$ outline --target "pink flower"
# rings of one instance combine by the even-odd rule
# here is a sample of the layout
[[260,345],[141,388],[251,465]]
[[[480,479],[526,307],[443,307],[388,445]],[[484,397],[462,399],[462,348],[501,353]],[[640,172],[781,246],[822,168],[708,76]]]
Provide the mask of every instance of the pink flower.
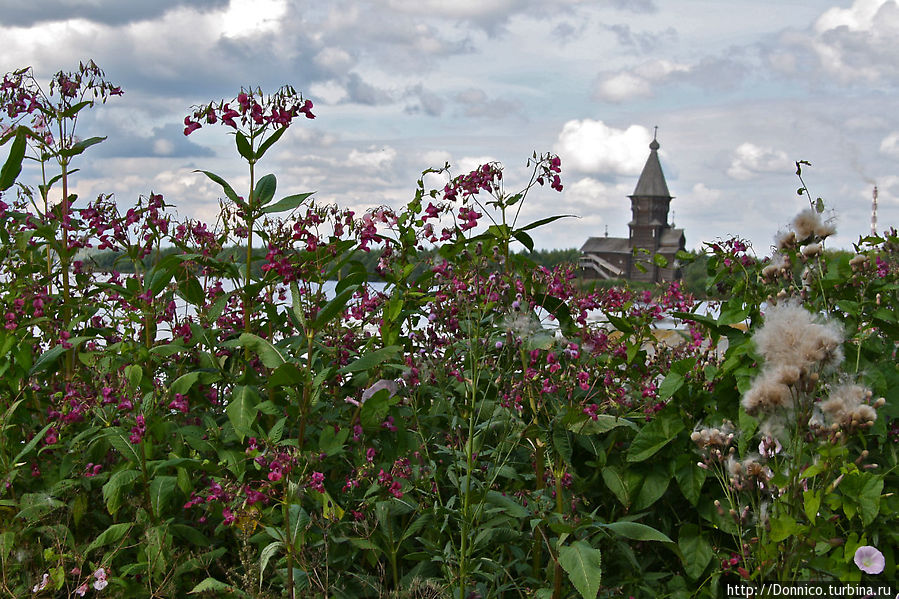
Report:
[[98,591],[103,590],[108,585],[107,576],[105,569],[101,567],[96,570],[93,575],[96,579],[92,586]]
[[88,589],[88,583],[84,583],[75,590],[75,594],[81,597],[84,597]]
[[184,129],[184,136],[190,135],[194,131],[201,128],[201,124],[195,121],[191,121],[190,117],[186,116],[184,119],[185,128]]
[[883,554],[876,548],[872,546],[865,545],[858,548],[855,553],[854,558],[854,563],[858,566],[860,570],[869,574],[880,574],[885,569],[885,559]]
[[34,586],[32,592],[36,593],[44,589],[48,586],[49,582],[49,574],[44,572],[41,582]]

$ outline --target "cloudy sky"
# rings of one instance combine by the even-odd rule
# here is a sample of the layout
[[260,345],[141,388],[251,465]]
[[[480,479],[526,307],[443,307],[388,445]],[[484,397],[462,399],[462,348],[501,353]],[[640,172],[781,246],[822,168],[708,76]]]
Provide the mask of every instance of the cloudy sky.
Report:
[[278,174],[281,193],[316,191],[317,199],[361,210],[384,204],[398,207],[410,199],[420,171],[449,161],[460,174],[489,159],[503,162],[510,191],[526,177],[525,162],[532,152],[554,151],[562,157],[564,193],[541,190],[530,197],[521,215],[527,221],[562,212],[579,215],[535,233],[538,248],[578,247],[590,235],[626,236],[629,202],[656,126],[677,226],[685,228],[688,247],[735,233],[751,240],[760,254],[766,252],[776,231],[805,205],[796,194],[795,160],[811,161],[805,180],[814,195],[823,197],[837,222],[836,246],[847,247],[870,230],[872,186],[878,184],[880,228],[899,222],[899,112],[896,108],[899,66],[899,7],[896,0],[560,0],[327,0],[316,2],[297,0],[0,0],[0,72],[31,65],[42,82],[58,69],[74,69],[79,59],[94,59],[126,94],[94,109],[79,126],[80,136],[107,135],[109,140],[89,150],[79,165],[76,190],[84,198],[112,192],[123,207],[150,190],[164,194],[181,215],[213,219],[220,191],[193,169],[215,170],[243,189],[246,177],[224,127],[206,127],[185,139],[182,121],[191,105],[234,96],[242,85],[272,90],[289,83],[315,102],[316,121],[301,119],[263,160],[259,170]]

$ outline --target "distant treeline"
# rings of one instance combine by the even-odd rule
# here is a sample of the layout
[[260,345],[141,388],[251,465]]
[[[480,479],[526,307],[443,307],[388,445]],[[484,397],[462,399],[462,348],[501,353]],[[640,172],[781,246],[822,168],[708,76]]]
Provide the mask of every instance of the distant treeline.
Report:
[[[86,252],[79,256],[85,270],[104,272],[117,271],[121,273],[131,273],[135,271],[134,263],[123,253],[110,250]],[[580,252],[574,248],[561,250],[542,250],[531,252],[523,252],[523,255],[532,260],[539,266],[551,268],[564,263],[576,263]],[[383,252],[374,248],[371,252],[356,251],[349,262],[358,262],[370,273],[373,279],[377,279],[376,269]],[[216,257],[218,261],[233,261],[239,264],[244,262],[246,255],[246,246],[234,246],[223,249]],[[175,247],[167,247],[151,253],[141,261],[141,268],[147,269],[166,256],[181,251]],[[253,252],[254,269],[257,274],[261,274],[261,268],[267,252],[264,248],[256,248]],[[436,254],[436,250],[425,250],[420,252],[421,268],[425,268],[429,260]],[[347,265],[341,275],[349,271],[351,266]]]
[[[708,288],[712,282],[707,273],[708,256],[701,252],[691,251],[691,258],[684,261],[682,268],[682,282],[686,291],[699,298],[715,297],[721,295],[717,290]],[[88,252],[78,257],[83,263],[84,269],[105,272],[117,271],[123,273],[134,273],[134,266],[130,259],[122,253],[108,250]],[[564,249],[542,250],[530,252],[526,251],[519,254],[531,260],[537,265],[551,269],[562,264],[577,264],[580,254],[579,250],[575,248]],[[377,265],[382,255],[381,250],[375,249],[369,252],[357,251],[341,272],[340,276],[347,274],[352,267],[348,263],[359,262],[370,275],[371,280],[378,280]],[[246,252],[245,246],[232,246],[221,251],[217,257],[218,261],[233,261],[239,264],[245,260]],[[152,253],[143,259],[142,267],[146,269],[169,254],[181,251],[174,247],[168,247]],[[258,247],[254,252],[254,271],[260,275],[267,250]],[[420,253],[420,266],[416,269],[422,271],[428,267],[429,260],[435,256],[437,250],[425,250]],[[598,287],[609,287],[620,284],[620,280],[591,281],[587,284]],[[630,282],[631,288],[648,289],[654,288],[655,284]],[[829,251],[828,254],[849,253],[838,251]]]

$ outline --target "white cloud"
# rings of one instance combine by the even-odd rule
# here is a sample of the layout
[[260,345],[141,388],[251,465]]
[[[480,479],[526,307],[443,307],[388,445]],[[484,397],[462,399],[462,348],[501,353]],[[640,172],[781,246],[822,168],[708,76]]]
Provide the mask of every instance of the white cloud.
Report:
[[880,152],[896,157],[899,157],[899,132],[893,132],[883,139],[880,145]]
[[561,157],[563,170],[570,169],[585,173],[599,173],[629,175],[639,174],[645,162],[648,153],[647,148],[653,137],[647,128],[634,124],[625,129],[618,129],[608,126],[602,121],[585,119],[568,121],[563,128],[554,147],[555,152]]
[[153,153],[158,156],[166,156],[171,155],[174,151],[174,144],[170,140],[162,139],[158,139],[153,142]]
[[585,177],[565,185],[563,200],[566,207],[565,212],[570,211],[580,215],[595,213],[598,209],[618,208],[628,205],[627,195],[630,191],[623,185],[609,185],[591,177]]
[[819,34],[841,27],[845,27],[852,31],[862,31],[869,30],[872,26],[876,15],[882,5],[891,0],[857,0],[852,6],[846,9],[835,7],[828,9],[816,22],[814,28]]
[[489,156],[466,156],[457,160],[455,164],[451,163],[453,176],[457,176],[463,174],[467,174],[473,171],[482,165],[493,162],[497,162],[496,158]]
[[768,147],[762,147],[746,142],[736,148],[731,164],[727,171],[728,175],[734,179],[743,180],[751,179],[763,173],[772,173],[789,171],[791,163],[785,152]]
[[309,85],[309,91],[308,95],[316,102],[321,102],[332,105],[348,99],[347,91],[341,84],[336,81],[329,81],[325,82],[313,83]]
[[722,196],[722,192],[717,189],[713,189],[700,182],[695,184],[691,190],[690,199],[694,202],[702,204],[713,204],[718,202]]
[[287,11],[287,0],[230,0],[228,9],[222,16],[222,33],[229,37],[243,37],[278,30],[281,24],[281,20]]
[[[781,48],[772,53],[791,52],[798,58],[809,55],[817,64],[818,69],[834,81],[844,84],[864,82],[876,83],[899,78],[899,49],[895,42],[899,32],[899,4],[894,0],[856,0],[849,8],[833,7],[822,13],[808,32],[787,31],[781,38]],[[771,65],[786,73],[782,65],[791,66],[790,61],[774,60]]]
[[665,59],[658,59],[645,62],[631,69],[623,70],[611,75],[601,76],[596,85],[596,95],[601,99],[613,102],[620,102],[640,97],[647,97],[652,95],[654,85],[665,81],[675,74],[680,73],[688,73],[691,69],[689,65],[675,63]]
[[391,164],[397,156],[397,151],[393,148],[389,146],[381,148],[371,146],[366,150],[362,151],[354,149],[349,153],[346,164],[351,167],[360,167],[375,170],[383,168]]

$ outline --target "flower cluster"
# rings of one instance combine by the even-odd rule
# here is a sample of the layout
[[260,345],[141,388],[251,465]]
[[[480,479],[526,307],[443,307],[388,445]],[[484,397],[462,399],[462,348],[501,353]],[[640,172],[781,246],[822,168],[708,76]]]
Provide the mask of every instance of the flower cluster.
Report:
[[293,119],[302,114],[309,119],[316,118],[312,112],[313,104],[311,100],[305,99],[290,86],[284,86],[272,95],[265,95],[259,88],[242,89],[238,96],[232,100],[195,107],[192,113],[184,118],[184,135],[189,135],[202,127],[202,123],[213,124],[219,122],[233,129],[255,131],[269,127],[280,128],[288,128]]

